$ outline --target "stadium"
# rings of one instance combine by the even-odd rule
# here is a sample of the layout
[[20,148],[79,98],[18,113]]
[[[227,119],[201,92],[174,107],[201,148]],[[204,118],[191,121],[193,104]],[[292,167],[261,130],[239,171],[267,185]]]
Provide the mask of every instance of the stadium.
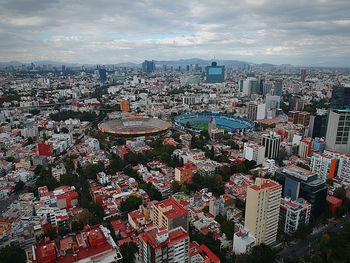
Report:
[[207,129],[208,123],[210,122],[211,118],[215,118],[217,127],[233,133],[242,132],[247,132],[251,131],[254,127],[254,122],[249,120],[231,115],[212,113],[196,113],[194,114],[187,114],[176,116],[174,121],[176,126],[180,128],[184,129],[188,128],[187,123],[192,127],[188,129],[190,129],[199,132],[202,130]]
[[129,117],[124,117],[103,122],[98,125],[98,129],[102,132],[112,134],[123,136],[141,136],[158,134],[167,130],[171,127],[171,124],[165,121],[159,119],[144,117],[146,116],[127,116]]

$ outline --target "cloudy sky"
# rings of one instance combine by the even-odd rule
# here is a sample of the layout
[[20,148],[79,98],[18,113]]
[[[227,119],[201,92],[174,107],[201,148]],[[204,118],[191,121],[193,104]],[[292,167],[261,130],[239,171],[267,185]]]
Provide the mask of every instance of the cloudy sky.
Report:
[[0,62],[16,60],[26,62],[41,60],[52,60],[66,62],[89,63],[100,63],[141,62],[145,59],[166,60],[175,60],[183,58],[224,59],[232,59],[260,63],[273,63],[280,64],[334,66],[350,66],[350,0],[142,0],[19,0],[0,0]]

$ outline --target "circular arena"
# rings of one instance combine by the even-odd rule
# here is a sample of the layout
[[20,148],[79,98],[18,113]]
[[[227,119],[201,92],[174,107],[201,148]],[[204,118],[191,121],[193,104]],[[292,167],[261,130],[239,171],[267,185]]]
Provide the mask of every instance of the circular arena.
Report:
[[103,122],[98,125],[98,129],[102,132],[107,133],[124,136],[140,136],[156,134],[167,130],[171,127],[170,123],[159,119],[144,117],[146,116],[127,116],[129,117],[124,117]]
[[224,129],[230,132],[244,132],[251,131],[254,127],[254,122],[247,119],[237,117],[237,116],[223,114],[213,113],[196,113],[194,114],[188,114],[180,115],[175,117],[175,125],[183,129],[187,129],[187,123],[189,123],[191,127],[190,129],[195,131],[199,131],[207,129],[208,124],[213,117],[216,121],[216,126],[219,128]]

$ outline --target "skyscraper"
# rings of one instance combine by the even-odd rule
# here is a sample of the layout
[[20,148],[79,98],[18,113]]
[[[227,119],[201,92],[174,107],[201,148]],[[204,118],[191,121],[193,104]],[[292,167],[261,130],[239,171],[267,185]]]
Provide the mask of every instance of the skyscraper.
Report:
[[334,86],[332,92],[332,96],[330,101],[330,105],[331,109],[346,109],[350,108],[350,87],[340,86]]
[[142,64],[142,68],[143,72],[150,73],[154,71],[155,69],[155,64],[153,60],[151,61],[145,60]]
[[212,62],[211,66],[207,66],[206,69],[206,83],[220,83],[224,82],[225,78],[225,66],[217,66],[217,64],[216,62]]
[[107,79],[106,69],[99,68],[99,73],[100,81],[101,83],[105,83]]
[[334,151],[343,153],[350,154],[350,138],[349,134],[350,130],[350,109],[341,109],[337,110],[330,110],[328,120],[326,136],[326,149]]
[[278,96],[282,96],[282,92],[283,84],[282,80],[277,80],[276,82],[275,80],[274,87],[274,95]]
[[301,81],[304,82],[305,82],[306,74],[306,69],[301,69]]
[[264,243],[269,245],[276,241],[279,217],[282,190],[282,186],[275,181],[262,178],[257,178],[254,184],[247,187],[247,192],[245,220],[245,227],[256,239],[256,244],[258,245]]
[[271,132],[271,133],[262,135],[262,144],[265,148],[265,157],[269,158],[270,159],[275,159],[277,158],[279,153],[281,140],[281,136],[276,134],[275,132]]

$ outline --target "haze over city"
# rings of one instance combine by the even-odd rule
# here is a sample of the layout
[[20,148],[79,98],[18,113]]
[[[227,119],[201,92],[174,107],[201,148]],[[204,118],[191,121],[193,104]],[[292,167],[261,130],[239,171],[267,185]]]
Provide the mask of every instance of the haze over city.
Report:
[[49,60],[74,63],[107,64],[127,62],[139,63],[146,59],[165,60],[176,60],[181,58],[224,59],[231,59],[257,63],[288,64],[310,66],[350,66],[350,6],[347,0],[333,1],[329,0],[289,1],[256,0],[234,1],[170,1],[166,0],[138,1],[85,1],[1,0],[0,21],[0,62],[14,61],[14,60],[26,63],[41,60]]

